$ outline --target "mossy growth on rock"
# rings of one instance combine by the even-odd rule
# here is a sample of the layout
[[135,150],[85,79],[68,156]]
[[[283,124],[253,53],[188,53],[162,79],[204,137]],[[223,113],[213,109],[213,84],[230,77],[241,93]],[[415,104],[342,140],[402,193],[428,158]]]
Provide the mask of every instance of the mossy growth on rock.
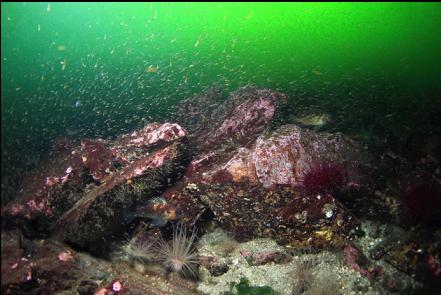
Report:
[[277,295],[280,294],[271,288],[272,287],[266,286],[250,286],[250,281],[246,278],[241,278],[240,282],[239,283],[235,285],[236,293],[238,295]]

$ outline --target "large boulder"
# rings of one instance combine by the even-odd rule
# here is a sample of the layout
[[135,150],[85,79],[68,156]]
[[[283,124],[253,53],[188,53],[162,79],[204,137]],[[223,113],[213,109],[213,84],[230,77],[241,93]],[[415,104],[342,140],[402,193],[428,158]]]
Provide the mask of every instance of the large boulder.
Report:
[[50,233],[54,230],[68,241],[83,246],[117,231],[120,227],[124,211],[145,203],[151,198],[157,195],[170,180],[178,174],[186,157],[185,130],[177,124],[165,123],[153,123],[140,130],[120,136],[114,140],[84,139],[79,145],[64,149],[58,149],[26,177],[16,198],[1,211],[6,223],[18,224],[31,236],[37,233]]
[[284,94],[266,89],[260,89],[253,87],[243,87],[231,93],[226,100],[221,100],[221,94],[219,90],[215,89],[210,89],[206,92],[183,101],[178,104],[175,111],[172,115],[172,120],[181,125],[189,131],[188,137],[198,152],[205,151],[205,152],[219,149],[226,150],[231,147],[243,146],[253,142],[270,124],[277,110],[287,98]]
[[304,175],[318,162],[338,163],[347,174],[347,179],[341,189],[351,189],[360,187],[362,177],[370,161],[363,147],[341,134],[319,133],[292,125],[285,125],[274,131],[268,131],[261,135],[251,144],[240,146],[233,150],[216,150],[199,154],[188,166],[185,177],[180,184],[167,190],[164,195],[170,202],[188,213],[186,220],[191,223],[207,207],[213,212],[216,221],[236,238],[242,241],[257,237],[271,237],[283,243],[335,244],[341,245],[345,239],[350,238],[358,223],[355,217],[335,198],[334,191],[324,191],[313,194],[304,191],[302,187]]
[[234,182],[243,182],[258,183],[265,187],[271,187],[275,185],[283,185],[298,186],[304,174],[310,167],[312,163],[321,162],[343,163],[354,181],[359,178],[358,168],[366,164],[368,158],[362,147],[342,134],[319,133],[293,125],[285,125],[274,131],[259,136],[253,145],[249,147],[240,147],[225,160],[217,162],[211,169],[204,169],[201,163],[208,158],[214,159],[214,154],[210,153],[201,155],[193,160],[190,164],[188,172],[200,176],[206,181],[213,182],[225,180],[230,180]]
[[[340,178],[333,187],[343,190],[359,189],[365,182],[364,175],[370,164],[370,159],[363,147],[342,134],[320,133],[293,125],[282,126],[275,130],[271,130],[270,125],[277,111],[286,99],[285,95],[265,89],[259,89],[252,87],[244,87],[234,92],[225,100],[221,102],[219,93],[211,91],[182,102],[179,107],[195,115],[192,119],[181,114],[173,118],[191,130],[188,136],[195,147],[195,156],[187,168],[184,178],[164,193],[164,197],[183,213],[185,223],[194,223],[208,210],[219,224],[236,238],[242,241],[258,237],[271,237],[285,244],[307,243],[312,244],[339,244],[351,236],[359,222],[336,197],[336,190],[320,190],[322,187],[305,189],[305,178],[307,173],[312,174],[313,181],[307,186],[314,186],[316,177],[319,183],[335,176]],[[315,167],[325,167],[324,171],[314,172]]]

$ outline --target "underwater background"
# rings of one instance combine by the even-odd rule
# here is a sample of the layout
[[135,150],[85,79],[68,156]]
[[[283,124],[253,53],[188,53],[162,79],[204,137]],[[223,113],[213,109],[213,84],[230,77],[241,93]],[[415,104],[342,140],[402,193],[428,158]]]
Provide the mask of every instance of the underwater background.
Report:
[[[236,148],[251,148],[262,132],[265,139],[298,132],[305,141],[301,146],[335,136],[337,154],[344,150],[344,155],[326,163],[313,163],[302,175],[313,174],[319,182],[327,178],[339,179],[324,190],[331,195],[329,203],[360,218],[365,237],[356,246],[367,254],[370,241],[382,255],[393,248],[389,240],[380,251],[375,242],[378,237],[399,237],[404,229],[412,228],[408,241],[422,240],[429,268],[404,265],[403,251],[388,260],[403,273],[430,273],[428,282],[403,284],[410,278],[398,276],[397,282],[386,279],[382,286],[391,292],[411,293],[420,288],[440,287],[434,282],[441,277],[439,237],[441,143],[441,3],[1,3],[1,190],[2,220],[2,243],[4,229],[19,228],[28,239],[47,238],[54,232],[42,230],[49,224],[63,225],[71,215],[69,208],[81,208],[80,195],[88,198],[95,185],[112,183],[101,180],[126,165],[119,163],[83,178],[77,188],[67,180],[76,173],[77,166],[53,163],[55,147],[74,148],[72,142],[81,142],[83,161],[90,170],[108,160],[101,158],[92,164],[86,161],[106,151],[99,142],[117,146],[118,154],[129,138],[159,130],[172,130],[172,139],[181,143],[184,131],[169,123],[178,123],[183,126],[193,150],[187,156],[176,147],[174,163],[156,175],[147,175],[163,186],[146,187],[136,182],[137,172],[124,180],[124,193],[133,194],[133,205],[121,204],[122,223],[132,224],[134,217],[148,220],[166,236],[174,236],[169,221],[181,220],[181,214],[170,218],[134,210],[136,185],[151,194],[180,185],[183,176],[186,193],[221,194],[217,186],[207,187],[195,183],[207,173],[217,182],[231,183],[230,176],[216,172]],[[218,226],[201,238],[197,253],[207,257],[222,250],[210,248],[225,243],[251,266],[258,257],[246,254],[255,249],[265,249],[269,253],[285,251],[276,243],[262,242],[253,238],[268,236],[261,233],[244,238],[232,235],[237,241],[250,243],[237,245],[219,229],[230,231],[228,223],[219,216],[233,205],[201,198],[201,203],[191,205],[211,208],[203,213],[185,212],[182,219],[203,220],[216,220]],[[79,194],[67,203],[55,203],[57,221],[38,219],[24,222],[15,220],[18,208],[10,205],[29,185],[32,171],[58,166],[61,170],[45,178],[45,188],[64,185],[62,195]],[[250,195],[266,195],[261,190],[272,190],[280,199],[281,216],[287,220],[299,214],[287,200],[287,192],[263,182],[263,188],[242,187],[233,180],[235,193],[249,190]],[[234,136],[234,118],[248,118],[248,113],[236,104],[240,100],[252,110],[251,96],[262,100],[263,121],[250,115],[249,127],[242,135],[249,140],[245,143]],[[368,171],[370,182],[363,183],[363,177],[352,182],[346,170],[334,164],[346,156]],[[178,171],[178,165],[194,168],[189,162],[202,155],[210,155],[210,149],[219,154],[201,175]],[[65,232],[64,240],[83,250],[96,254],[95,242],[83,232],[77,236]],[[152,198],[147,205],[156,208],[177,202],[171,193],[162,199]],[[316,183],[309,184],[303,179],[303,191],[288,191],[296,196],[317,194]],[[250,281],[235,280],[236,295],[249,287]],[[372,267],[368,271],[358,268],[358,272],[367,278],[382,276]],[[355,192],[339,191],[346,184],[369,187]],[[356,250],[345,244],[343,252],[355,270],[351,256]],[[280,244],[298,245],[284,236],[278,232],[275,239]],[[315,261],[326,261],[326,254],[302,250],[304,255],[316,255]],[[212,292],[205,280],[197,289],[205,295]],[[347,148],[350,144],[338,136],[352,139],[363,148]],[[311,287],[306,285],[291,294],[307,294]],[[71,252],[63,248],[61,261],[69,261]],[[111,294],[118,294],[113,285],[123,279],[111,280],[109,275]],[[316,231],[329,242],[328,231],[321,229]],[[127,162],[141,157],[137,148]],[[302,129],[284,129],[287,124],[298,124]],[[373,290],[360,288],[357,292],[369,294]],[[219,213],[211,202],[224,206]],[[339,258],[331,255],[330,262],[338,264]],[[286,258],[272,257],[268,260],[279,262]],[[277,110],[267,118],[268,110],[273,108]],[[388,229],[388,221],[399,229]],[[231,129],[221,131],[228,121]],[[218,128],[200,132],[211,125]],[[262,287],[265,295],[274,292]],[[164,146],[154,146],[147,154]],[[363,158],[365,150],[373,157]],[[365,201],[372,194],[379,198]],[[275,228],[280,225],[276,222],[267,227]],[[433,207],[422,206],[420,199]],[[303,256],[296,252],[294,258]]]

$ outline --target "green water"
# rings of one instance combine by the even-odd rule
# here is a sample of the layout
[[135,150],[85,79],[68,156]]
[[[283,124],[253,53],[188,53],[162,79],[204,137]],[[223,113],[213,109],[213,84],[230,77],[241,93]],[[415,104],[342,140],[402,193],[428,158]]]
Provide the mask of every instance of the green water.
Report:
[[33,162],[57,137],[69,134],[74,137],[106,137],[129,131],[153,120],[162,120],[175,103],[214,84],[223,88],[225,94],[247,84],[279,90],[288,94],[289,98],[284,120],[297,110],[310,108],[328,112],[338,119],[340,131],[357,132],[369,138],[373,130],[386,129],[400,138],[407,131],[419,141],[437,132],[436,123],[441,103],[441,3],[435,3],[270,3],[138,3],[134,4],[120,3],[107,4],[95,3],[1,3],[1,113],[2,183],[8,183],[19,170]]

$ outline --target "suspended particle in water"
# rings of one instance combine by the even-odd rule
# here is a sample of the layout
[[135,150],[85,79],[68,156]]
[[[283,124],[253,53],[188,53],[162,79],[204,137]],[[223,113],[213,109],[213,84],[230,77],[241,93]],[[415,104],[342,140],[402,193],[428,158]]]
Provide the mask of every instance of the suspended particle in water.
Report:
[[149,73],[155,73],[157,72],[159,67],[156,67],[152,65],[148,66],[146,70],[148,74]]
[[66,63],[67,65],[65,58],[64,60],[60,62],[61,66],[61,69],[64,71],[66,67]]

